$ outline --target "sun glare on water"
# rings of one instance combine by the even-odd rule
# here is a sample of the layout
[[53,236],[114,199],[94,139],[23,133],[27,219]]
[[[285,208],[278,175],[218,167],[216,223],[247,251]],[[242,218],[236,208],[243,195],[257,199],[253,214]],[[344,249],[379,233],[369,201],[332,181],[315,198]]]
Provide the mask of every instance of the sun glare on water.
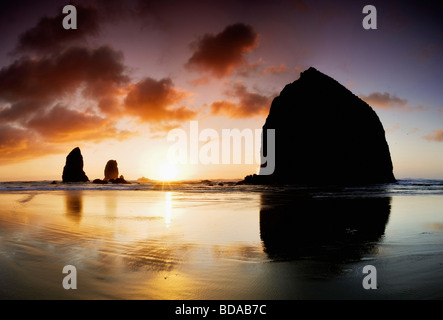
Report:
[[162,181],[172,181],[177,179],[178,173],[178,167],[175,165],[169,163],[165,163],[159,167],[158,172],[159,179]]

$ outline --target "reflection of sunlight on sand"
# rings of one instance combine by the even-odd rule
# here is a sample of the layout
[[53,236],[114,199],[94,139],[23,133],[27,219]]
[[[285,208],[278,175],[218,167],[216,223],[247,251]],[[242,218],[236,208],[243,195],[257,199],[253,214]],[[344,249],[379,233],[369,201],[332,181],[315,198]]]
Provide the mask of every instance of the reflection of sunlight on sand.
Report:
[[[17,241],[0,242],[0,259],[15,259],[22,264],[21,268],[30,274],[35,272],[41,276],[30,284],[34,288],[47,288],[44,297],[57,297],[70,298],[68,291],[59,292],[59,286],[54,286],[53,274],[59,274],[62,267],[68,264],[75,265],[82,276],[82,291],[75,293],[85,298],[198,299],[204,297],[218,297],[227,292],[240,295],[251,288],[249,284],[257,274],[249,272],[268,259],[262,250],[259,234],[259,223],[257,215],[259,194],[215,193],[183,193],[171,191],[138,191],[110,190],[102,192],[73,190],[42,193],[24,203],[19,201],[27,198],[22,194],[0,194],[3,206],[0,210],[0,220],[4,219],[11,223],[0,223],[1,236],[11,239],[25,239]],[[9,284],[28,289],[26,282],[18,284],[13,278]],[[11,267],[5,272],[20,272]],[[31,293],[27,294],[23,297],[33,297]],[[35,269],[36,260],[39,266]]]
[[[268,198],[257,192],[213,191],[207,192],[106,190],[102,191],[68,191],[0,193],[0,276],[4,275],[0,289],[0,298],[35,299],[36,295],[45,299],[156,299],[161,300],[228,299],[281,299],[338,297],[367,298],[367,293],[362,290],[360,267],[370,262],[377,267],[383,284],[377,292],[382,297],[405,297],[417,286],[417,297],[440,297],[442,277],[435,269],[441,262],[441,250],[443,223],[441,211],[443,200],[441,196],[398,196],[392,198],[389,222],[379,243],[356,257],[358,261],[342,262],[347,253],[360,248],[361,241],[341,252],[340,242],[320,244],[320,255],[315,258],[316,251],[308,250],[309,257],[292,261],[281,259],[275,262],[265,251],[286,246],[290,252],[301,246],[309,248],[307,241],[317,241],[320,237],[317,226],[304,231],[299,218],[303,208],[312,209],[309,202],[304,206],[300,199]],[[59,280],[63,266],[69,264],[77,267],[81,289],[76,292],[62,289]],[[281,215],[289,243],[279,242],[279,233],[268,234],[265,243],[262,238],[265,234],[261,223],[265,213],[273,218],[266,220],[272,223]],[[364,210],[357,210],[365,220],[369,212],[382,213],[374,207],[368,207]],[[334,209],[342,202],[323,199],[317,210],[327,208],[330,201],[335,202]],[[336,260],[324,258],[339,252]],[[316,226],[315,215],[310,226]]]
[[171,221],[172,202],[172,192],[166,192],[165,195],[165,219],[166,227],[169,228]]
[[153,300],[173,300],[194,299],[198,298],[197,292],[206,284],[198,282],[198,280],[183,273],[179,273],[175,271],[165,274],[158,274],[153,277],[149,278],[149,280],[140,284],[138,288],[140,292],[136,294],[137,297],[141,296],[145,296]]

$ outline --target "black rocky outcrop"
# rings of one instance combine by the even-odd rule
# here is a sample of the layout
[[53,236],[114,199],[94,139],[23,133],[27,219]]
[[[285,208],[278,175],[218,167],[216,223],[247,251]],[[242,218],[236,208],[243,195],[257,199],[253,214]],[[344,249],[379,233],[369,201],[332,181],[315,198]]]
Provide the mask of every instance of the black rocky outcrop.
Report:
[[[390,153],[383,127],[375,111],[365,102],[335,80],[311,67],[300,75],[299,79],[285,87],[272,103],[269,114],[263,127],[263,140],[262,149],[266,157],[267,149],[266,129],[275,129],[275,171],[269,175],[255,175],[246,177],[243,183],[252,184],[313,184],[317,185],[389,183],[395,181]],[[262,163],[262,168],[267,164]]]
[[85,182],[90,181],[83,170],[83,158],[80,149],[77,147],[71,151],[66,158],[66,163],[63,170],[62,178],[63,182]]
[[106,184],[110,183],[115,184],[130,184],[129,182],[124,179],[123,175],[118,176],[119,172],[118,165],[116,160],[109,160],[106,165],[104,171],[104,176],[105,174],[104,180],[98,179],[96,179],[92,182],[95,184]]
[[108,181],[99,179],[94,179],[92,183],[97,184],[108,184]]
[[119,176],[119,172],[117,162],[116,160],[109,160],[106,165],[104,171],[104,180],[106,180],[117,179]]

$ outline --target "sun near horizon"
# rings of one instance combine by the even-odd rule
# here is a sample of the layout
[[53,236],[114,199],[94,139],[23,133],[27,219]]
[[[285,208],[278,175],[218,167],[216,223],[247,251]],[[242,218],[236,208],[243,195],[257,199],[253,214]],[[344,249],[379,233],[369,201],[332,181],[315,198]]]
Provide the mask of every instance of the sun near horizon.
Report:
[[173,164],[167,163],[163,163],[157,170],[157,174],[158,174],[157,178],[155,177],[154,176],[154,180],[158,180],[166,182],[173,181],[177,180],[177,179],[179,172],[178,166]]

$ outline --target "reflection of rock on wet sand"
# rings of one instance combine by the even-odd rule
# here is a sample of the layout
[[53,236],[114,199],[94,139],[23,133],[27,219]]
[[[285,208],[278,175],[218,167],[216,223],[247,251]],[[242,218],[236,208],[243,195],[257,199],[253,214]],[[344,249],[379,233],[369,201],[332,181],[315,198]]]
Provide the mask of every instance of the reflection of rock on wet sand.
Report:
[[309,196],[289,194],[285,195],[263,194],[261,198],[260,223],[260,232],[265,251],[270,258],[278,260],[296,259],[306,257],[324,259],[332,261],[343,262],[351,260],[358,260],[365,254],[369,254],[375,250],[384,233],[389,217],[391,205],[391,197],[374,197],[358,198],[332,197],[313,198]]
[[67,191],[65,196],[66,214],[67,217],[76,222],[80,221],[82,216],[83,208],[82,192],[77,190],[75,191]]

